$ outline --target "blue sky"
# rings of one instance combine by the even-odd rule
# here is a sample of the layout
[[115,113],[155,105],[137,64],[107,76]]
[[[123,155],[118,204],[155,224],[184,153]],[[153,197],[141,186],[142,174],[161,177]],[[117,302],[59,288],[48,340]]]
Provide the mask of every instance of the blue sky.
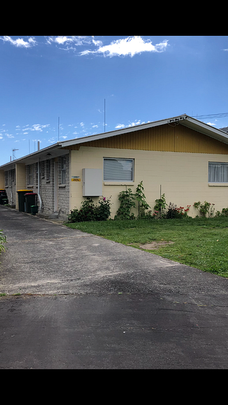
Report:
[[[104,99],[106,99],[106,132],[174,116],[185,113],[192,116],[228,112],[228,36],[222,36],[93,36],[0,36],[0,165],[9,161],[13,149],[17,149],[14,155],[19,158],[36,150],[39,139],[43,148],[58,141],[58,117],[60,117],[59,141],[100,133],[104,131]],[[228,126],[228,116],[223,118],[209,118],[201,120],[218,128]]]

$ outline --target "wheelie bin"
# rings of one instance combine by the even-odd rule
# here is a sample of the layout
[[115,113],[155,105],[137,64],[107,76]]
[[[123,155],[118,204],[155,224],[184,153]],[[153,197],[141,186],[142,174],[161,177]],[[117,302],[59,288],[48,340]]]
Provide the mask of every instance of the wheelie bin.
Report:
[[36,205],[36,198],[37,194],[35,193],[33,193],[29,192],[31,193],[26,193],[25,196],[25,212],[27,213],[31,213],[31,206],[34,205],[32,206]]
[[8,203],[8,200],[6,192],[4,189],[0,189],[0,204],[3,205]]
[[19,211],[24,212],[25,212],[25,194],[31,191],[32,190],[28,190],[27,189],[23,190],[17,190],[18,196]]
[[31,213],[32,215],[36,215],[37,212],[38,214],[38,206],[36,205],[31,205]]

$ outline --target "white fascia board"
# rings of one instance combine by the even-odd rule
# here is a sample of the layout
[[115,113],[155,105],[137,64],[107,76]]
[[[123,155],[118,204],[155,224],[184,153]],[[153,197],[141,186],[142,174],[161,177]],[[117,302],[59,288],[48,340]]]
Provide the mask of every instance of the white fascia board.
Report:
[[181,124],[192,129],[196,131],[204,134],[221,142],[228,144],[228,134],[227,134],[223,131],[219,129],[214,128],[208,124],[202,122],[196,119],[186,115],[186,119],[181,122]]

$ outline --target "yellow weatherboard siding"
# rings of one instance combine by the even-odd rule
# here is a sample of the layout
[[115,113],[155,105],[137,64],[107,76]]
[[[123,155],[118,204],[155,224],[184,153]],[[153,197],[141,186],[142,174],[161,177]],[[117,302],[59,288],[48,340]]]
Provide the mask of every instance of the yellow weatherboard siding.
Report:
[[172,124],[174,123],[161,126],[128,133],[108,138],[92,141],[70,147],[68,148],[72,150],[79,150],[81,146],[106,148],[129,149],[135,150],[158,151],[180,152],[191,153],[205,153],[224,154],[228,154],[228,145],[195,131],[180,124]]

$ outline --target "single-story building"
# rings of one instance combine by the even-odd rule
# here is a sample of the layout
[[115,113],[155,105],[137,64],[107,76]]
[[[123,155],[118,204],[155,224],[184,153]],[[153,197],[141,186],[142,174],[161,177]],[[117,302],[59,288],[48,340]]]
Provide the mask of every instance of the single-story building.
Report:
[[179,116],[113,131],[57,143],[0,166],[0,189],[5,189],[8,197],[9,204],[19,207],[17,190],[26,189],[37,194],[38,198],[39,213],[47,216],[55,213],[60,217],[66,218],[70,211],[80,207],[81,203],[86,196],[93,197],[96,202],[100,196],[111,197],[111,216],[114,217],[119,206],[118,196],[120,192],[130,187],[134,193],[138,184],[142,179],[147,202],[153,208],[156,199],[160,197],[160,191],[165,194],[167,203],[171,202],[181,206],[191,205],[189,215],[194,216],[198,214],[197,210],[192,207],[195,201],[214,203],[216,211],[228,206],[228,135],[225,131],[215,128],[185,114]]

